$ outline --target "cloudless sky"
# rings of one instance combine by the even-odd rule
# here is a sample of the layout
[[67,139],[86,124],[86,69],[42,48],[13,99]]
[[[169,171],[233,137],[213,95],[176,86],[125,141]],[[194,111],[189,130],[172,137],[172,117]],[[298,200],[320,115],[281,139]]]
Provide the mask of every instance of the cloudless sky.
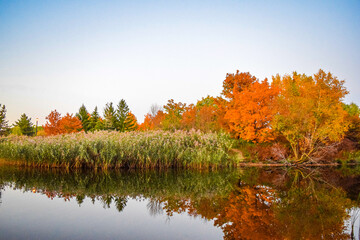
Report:
[[32,1],[0,0],[0,103],[6,105],[8,122],[13,123],[24,113],[43,124],[47,115],[56,108],[60,113],[76,113],[83,102],[90,113],[97,105],[101,115],[106,102],[118,103],[123,97],[140,123],[152,104],[164,105],[171,97],[177,102],[193,103],[208,95],[219,96],[226,73],[240,71],[249,72],[261,80],[276,74],[289,74],[294,71],[311,75],[321,68],[344,80],[350,93],[345,100],[360,104],[360,81],[359,77],[360,61],[360,1],[193,1],[58,1]]

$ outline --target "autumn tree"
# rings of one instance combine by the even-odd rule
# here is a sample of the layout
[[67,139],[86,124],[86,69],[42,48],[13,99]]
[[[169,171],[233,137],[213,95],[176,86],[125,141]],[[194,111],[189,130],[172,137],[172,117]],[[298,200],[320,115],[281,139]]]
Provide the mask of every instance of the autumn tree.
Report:
[[71,114],[67,113],[64,117],[62,117],[58,123],[59,128],[61,133],[70,133],[77,132],[82,130],[82,125],[80,120],[76,117]]
[[190,104],[190,105],[186,107],[184,112],[182,113],[181,122],[181,128],[187,130],[194,129],[196,128],[196,124],[197,110],[194,104]]
[[90,130],[90,115],[86,108],[84,104],[82,104],[82,105],[79,109],[78,113],[76,113],[76,117],[81,121],[82,125],[84,131],[87,132]]
[[341,140],[348,129],[349,123],[346,118],[347,114],[343,108],[341,101],[348,92],[343,85],[345,81],[341,81],[330,73],[326,73],[321,69],[313,77],[303,74],[299,74],[295,72],[291,75],[286,75],[283,77],[278,76],[273,77],[273,83],[277,86],[280,91],[275,103],[276,114],[272,122],[272,126],[279,134],[285,138],[291,147],[296,162],[302,162],[312,160],[312,154],[321,146],[326,145]]
[[24,135],[30,136],[34,135],[34,130],[33,125],[30,118],[24,113],[25,114],[22,114],[19,120],[15,122],[15,126],[19,127],[21,134]]
[[142,122],[139,126],[139,130],[143,131],[156,129],[160,129],[162,126],[162,122],[164,119],[164,115],[162,107],[156,104],[152,104],[150,108],[150,111],[145,115],[143,123]]
[[347,117],[349,124],[349,128],[347,132],[346,133],[346,137],[355,142],[359,142],[360,138],[360,108],[354,103],[350,103],[352,104],[342,104],[343,108],[347,113],[348,114]]
[[162,129],[163,125],[163,121],[165,120],[165,113],[161,110],[160,109],[152,119],[153,127],[153,129]]
[[270,124],[273,115],[272,106],[272,102],[278,92],[268,83],[267,79],[261,82],[254,76],[247,72],[241,72],[237,71],[236,74],[227,74],[226,78],[223,83],[223,87],[222,96],[215,100],[218,107],[217,110],[217,119],[220,125],[226,130],[231,133],[233,137],[243,139],[247,141],[258,142],[265,142],[272,139],[272,130]]
[[251,75],[249,72],[239,72],[239,70],[237,70],[236,74],[231,74],[229,72],[226,76],[226,78],[223,82],[223,89],[222,94],[226,99],[230,101],[234,98],[235,94],[240,92],[249,87],[254,83],[258,81],[256,77]]
[[213,131],[219,130],[219,127],[217,123],[217,114],[216,116],[217,107],[215,103],[214,98],[208,96],[205,98],[203,98],[196,103],[196,105],[191,104],[187,107],[183,113],[181,122],[182,128],[187,130],[192,129],[196,129],[200,130],[204,132]]
[[61,119],[61,114],[56,111],[58,110],[53,110],[46,118],[47,121],[43,127],[46,135],[56,135],[61,133],[60,125],[59,123]]
[[6,109],[5,105],[0,104],[0,136],[2,136],[7,135],[10,131],[10,129],[8,125],[8,121],[6,119]]
[[147,115],[146,113],[143,123],[142,122],[139,126],[139,130],[144,131],[150,130],[154,129],[153,118],[153,117],[149,112]]
[[231,134],[237,138],[240,138],[248,141],[257,142],[265,142],[273,139],[272,136],[272,130],[270,125],[273,115],[272,104],[277,94],[276,88],[271,87],[266,78],[263,82],[255,81],[243,88],[239,91],[235,90],[233,92],[233,97],[228,107],[224,118],[227,122]]
[[163,121],[163,128],[166,130],[172,130],[179,129],[181,128],[181,124],[182,114],[185,110],[186,108],[186,104],[180,103],[182,102],[175,103],[173,99],[169,100],[168,101],[168,102],[164,107],[166,115]]
[[231,122],[229,125],[229,118],[225,117],[229,109],[234,108],[234,104],[236,103],[235,97],[240,95],[239,94],[243,91],[251,86],[254,83],[259,81],[255,76],[253,76],[248,72],[240,72],[237,70],[236,74],[232,74],[228,73],[223,83],[223,89],[221,95],[223,95],[214,100],[217,106],[218,106],[217,111],[217,117],[219,125],[228,132],[232,132],[234,136],[238,135],[231,127]]
[[208,96],[204,98],[203,98],[197,102],[196,106],[197,110],[197,118],[196,123],[197,127],[196,128],[201,130],[205,132],[210,131],[216,131],[220,129],[220,126],[218,120],[218,106],[217,106],[215,98],[211,97],[212,96]]

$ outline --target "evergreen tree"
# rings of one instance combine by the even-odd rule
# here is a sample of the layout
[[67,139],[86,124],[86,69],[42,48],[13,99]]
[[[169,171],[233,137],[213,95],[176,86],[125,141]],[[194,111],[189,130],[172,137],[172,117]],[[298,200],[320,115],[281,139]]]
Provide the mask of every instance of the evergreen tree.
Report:
[[100,119],[100,117],[96,106],[95,108],[91,115],[90,120],[89,127],[90,125],[89,129],[90,131],[101,130],[103,129],[103,125]]
[[126,117],[124,125],[125,127],[125,131],[135,131],[138,127],[137,119],[136,119],[135,115],[130,112],[129,111],[127,118]]
[[25,113],[23,114],[22,114],[19,120],[15,122],[15,126],[18,126],[20,129],[22,135],[25,135],[30,136],[34,135],[34,131],[33,124],[31,122],[31,118],[28,118]]
[[0,136],[2,136],[7,135],[10,131],[10,129],[8,125],[8,121],[6,119],[6,110],[5,105],[1,105],[0,103]]
[[124,99],[123,100],[122,98],[117,107],[116,114],[117,122],[116,126],[116,130],[122,132],[126,131],[126,125],[124,124],[128,124],[126,121],[127,117],[128,119],[129,112],[129,108]]
[[111,102],[109,103],[107,103],[104,110],[104,129],[109,130],[115,130],[116,128],[117,123],[116,112],[113,106],[113,103]]
[[96,131],[100,130],[104,130],[105,128],[104,129],[104,124],[101,118],[102,117],[100,117],[97,122],[95,126],[95,130],[98,130]]
[[83,127],[83,129],[86,132],[88,132],[90,128],[90,117],[88,112],[84,104],[81,104],[83,105],[79,108],[79,112],[76,115],[77,119],[78,117],[81,122]]

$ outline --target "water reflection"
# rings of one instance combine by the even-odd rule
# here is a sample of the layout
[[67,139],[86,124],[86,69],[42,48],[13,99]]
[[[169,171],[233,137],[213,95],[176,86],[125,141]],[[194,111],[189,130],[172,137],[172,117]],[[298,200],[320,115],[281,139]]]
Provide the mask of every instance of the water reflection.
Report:
[[222,171],[203,172],[189,171],[133,171],[113,172],[75,171],[28,169],[24,169],[12,167],[0,167],[0,184],[6,186],[46,195],[50,199],[61,198],[67,201],[74,199],[80,207],[88,197],[94,203],[99,200],[105,209],[115,206],[118,212],[122,212],[131,198],[140,201],[147,200],[146,208],[151,216],[165,215],[170,218],[176,213],[185,213],[190,216],[213,221],[215,227],[221,228],[225,239],[359,239],[359,216],[360,168],[321,168],[307,169],[285,168],[250,168]]

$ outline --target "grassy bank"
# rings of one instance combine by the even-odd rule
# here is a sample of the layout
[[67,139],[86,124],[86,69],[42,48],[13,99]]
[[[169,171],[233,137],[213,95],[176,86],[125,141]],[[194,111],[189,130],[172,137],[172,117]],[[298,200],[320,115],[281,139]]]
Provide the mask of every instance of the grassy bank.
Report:
[[63,167],[72,168],[83,167],[120,168],[124,167],[131,168],[153,168],[158,167],[162,168],[177,167],[203,168],[208,167],[231,166],[236,165],[238,162],[227,153],[232,146],[234,141],[224,134],[208,133],[206,134],[194,131],[187,132],[183,131],[168,132],[164,131],[134,132],[128,132],[124,133],[100,131],[86,134],[82,132],[74,134],[51,136],[53,137],[16,137],[0,138],[0,157],[9,162],[35,166],[54,167]]

